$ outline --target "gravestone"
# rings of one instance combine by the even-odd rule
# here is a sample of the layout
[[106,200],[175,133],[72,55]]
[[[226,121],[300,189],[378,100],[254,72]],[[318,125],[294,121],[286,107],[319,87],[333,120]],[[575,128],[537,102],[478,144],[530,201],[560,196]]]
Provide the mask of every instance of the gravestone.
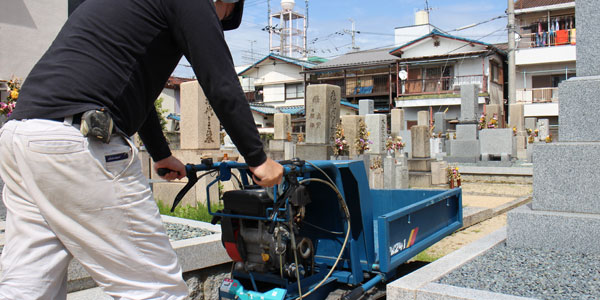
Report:
[[220,149],[220,123],[201,88],[197,81],[189,81],[181,84],[180,88],[181,94],[181,121],[180,125],[181,143],[181,149],[200,150],[216,150]]
[[417,125],[422,126],[430,126],[430,116],[429,111],[419,111],[418,114]]
[[549,124],[549,119],[538,119],[537,123],[538,135],[538,140],[541,141],[545,141],[546,139],[546,137],[548,137],[550,133]]
[[534,130],[537,128],[537,118],[525,118],[525,129],[529,129]]
[[434,127],[433,132],[436,134],[445,134],[447,129],[446,118],[446,113],[444,112],[436,112],[434,115]]
[[306,95],[306,143],[296,145],[296,153],[299,158],[309,160],[328,160],[333,153],[332,147],[335,136],[336,127],[340,116],[340,110],[341,90],[339,86],[323,84],[317,85],[308,85]]
[[404,116],[404,110],[402,109],[392,109],[391,112],[391,133],[393,137],[398,136],[400,136],[400,132],[406,130],[406,126]]
[[507,246],[512,247],[522,247],[569,252],[579,252],[593,254],[600,252],[598,237],[600,230],[600,204],[598,200],[600,176],[600,124],[597,120],[597,113],[600,109],[600,103],[597,99],[600,94],[600,62],[597,58],[596,50],[600,36],[599,25],[600,6],[594,1],[576,0],[577,54],[577,76],[564,81],[559,85],[559,128],[561,140],[556,143],[534,143],[533,196],[532,203],[514,210],[508,213],[508,231]]
[[278,113],[274,114],[274,139],[277,140],[287,140],[288,134],[292,134],[291,119],[291,114],[285,113]]
[[449,162],[466,163],[474,163],[480,160],[480,146],[478,138],[477,122],[478,106],[478,97],[479,85],[470,84],[461,86],[461,112],[460,123],[456,127],[456,139],[450,139],[450,155],[445,159]]
[[363,116],[350,115],[348,116],[341,116],[341,121],[344,132],[345,137],[348,142],[349,146],[349,156],[352,157],[358,155],[356,145],[356,141],[360,129],[359,125],[360,121],[366,118]]
[[368,114],[373,114],[374,112],[374,100],[366,99],[362,99],[364,100],[359,100],[359,115],[364,116]]
[[429,126],[422,126],[416,125],[418,126],[412,126],[410,132],[411,130],[412,158],[430,158],[430,147]]
[[476,124],[479,117],[479,105],[478,101],[479,85],[473,84],[466,84],[460,86],[461,92],[461,115],[459,120],[461,124],[475,123]]
[[369,133],[369,139],[372,143],[368,152],[368,154],[376,154],[380,155],[385,153],[385,144],[387,137],[387,119],[386,115],[380,114],[369,114],[365,116],[365,122],[367,130]]

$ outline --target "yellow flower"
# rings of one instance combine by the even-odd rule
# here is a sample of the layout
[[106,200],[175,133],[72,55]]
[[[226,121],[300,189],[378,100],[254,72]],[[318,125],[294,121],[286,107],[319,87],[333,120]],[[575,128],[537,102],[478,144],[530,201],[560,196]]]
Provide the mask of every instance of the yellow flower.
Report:
[[13,90],[11,90],[10,95],[11,98],[13,99],[17,99],[19,95],[19,91],[15,89]]

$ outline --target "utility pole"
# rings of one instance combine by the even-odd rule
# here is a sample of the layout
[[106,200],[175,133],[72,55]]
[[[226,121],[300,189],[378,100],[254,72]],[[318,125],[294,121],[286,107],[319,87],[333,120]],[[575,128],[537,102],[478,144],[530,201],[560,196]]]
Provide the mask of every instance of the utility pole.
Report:
[[516,86],[515,88],[516,78],[515,53],[516,52],[515,41],[515,25],[514,0],[508,0],[508,11],[507,9],[508,17],[508,89],[509,93],[508,94],[509,104],[516,104]]
[[[355,38],[356,34],[355,26],[355,22],[351,17],[349,20],[352,24],[351,34],[352,38],[352,50],[353,52],[361,50],[360,49],[360,48],[356,46],[356,42]],[[346,29],[345,32],[348,32]]]
[[271,10],[271,4],[270,0],[267,0],[268,8],[268,21],[269,39],[269,53],[271,53],[273,48],[273,44],[272,33],[273,29],[272,25]]

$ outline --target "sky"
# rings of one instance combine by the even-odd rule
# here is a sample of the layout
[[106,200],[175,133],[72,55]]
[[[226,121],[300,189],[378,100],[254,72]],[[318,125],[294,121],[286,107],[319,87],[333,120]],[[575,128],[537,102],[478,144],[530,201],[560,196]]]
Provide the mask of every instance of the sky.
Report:
[[[312,55],[330,59],[351,51],[352,36],[344,31],[350,31],[352,27],[351,19],[355,20],[356,39],[357,46],[364,50],[394,46],[394,28],[413,25],[415,12],[426,8],[426,0],[309,0],[309,10],[308,47]],[[428,0],[431,24],[451,34],[490,43],[502,43],[507,41],[507,26],[506,10],[508,0]],[[263,29],[268,25],[268,0],[246,0],[243,22],[237,30],[224,32],[236,66],[247,65],[268,55],[269,51],[269,33]],[[182,60],[174,75],[182,77],[193,77],[193,73],[186,60]],[[296,11],[305,14],[306,1],[296,0]],[[281,11],[280,0],[270,0],[272,12]],[[467,29],[455,30],[474,24],[480,24]]]

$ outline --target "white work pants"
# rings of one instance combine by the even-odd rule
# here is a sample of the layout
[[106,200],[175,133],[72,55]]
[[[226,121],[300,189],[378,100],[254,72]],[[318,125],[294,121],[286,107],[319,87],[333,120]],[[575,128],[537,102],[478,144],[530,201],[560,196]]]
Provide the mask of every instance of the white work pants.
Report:
[[142,174],[136,148],[131,146],[131,142],[117,135],[112,136],[110,145],[91,138],[84,138],[77,128],[66,123],[34,119],[21,121],[10,121],[0,129],[0,174],[4,182],[3,199],[7,209],[6,232],[6,244],[1,255],[0,299],[66,299],[67,265],[74,256],[102,289],[115,299],[184,299],[188,293],[176,255],[168,239],[146,179]]

